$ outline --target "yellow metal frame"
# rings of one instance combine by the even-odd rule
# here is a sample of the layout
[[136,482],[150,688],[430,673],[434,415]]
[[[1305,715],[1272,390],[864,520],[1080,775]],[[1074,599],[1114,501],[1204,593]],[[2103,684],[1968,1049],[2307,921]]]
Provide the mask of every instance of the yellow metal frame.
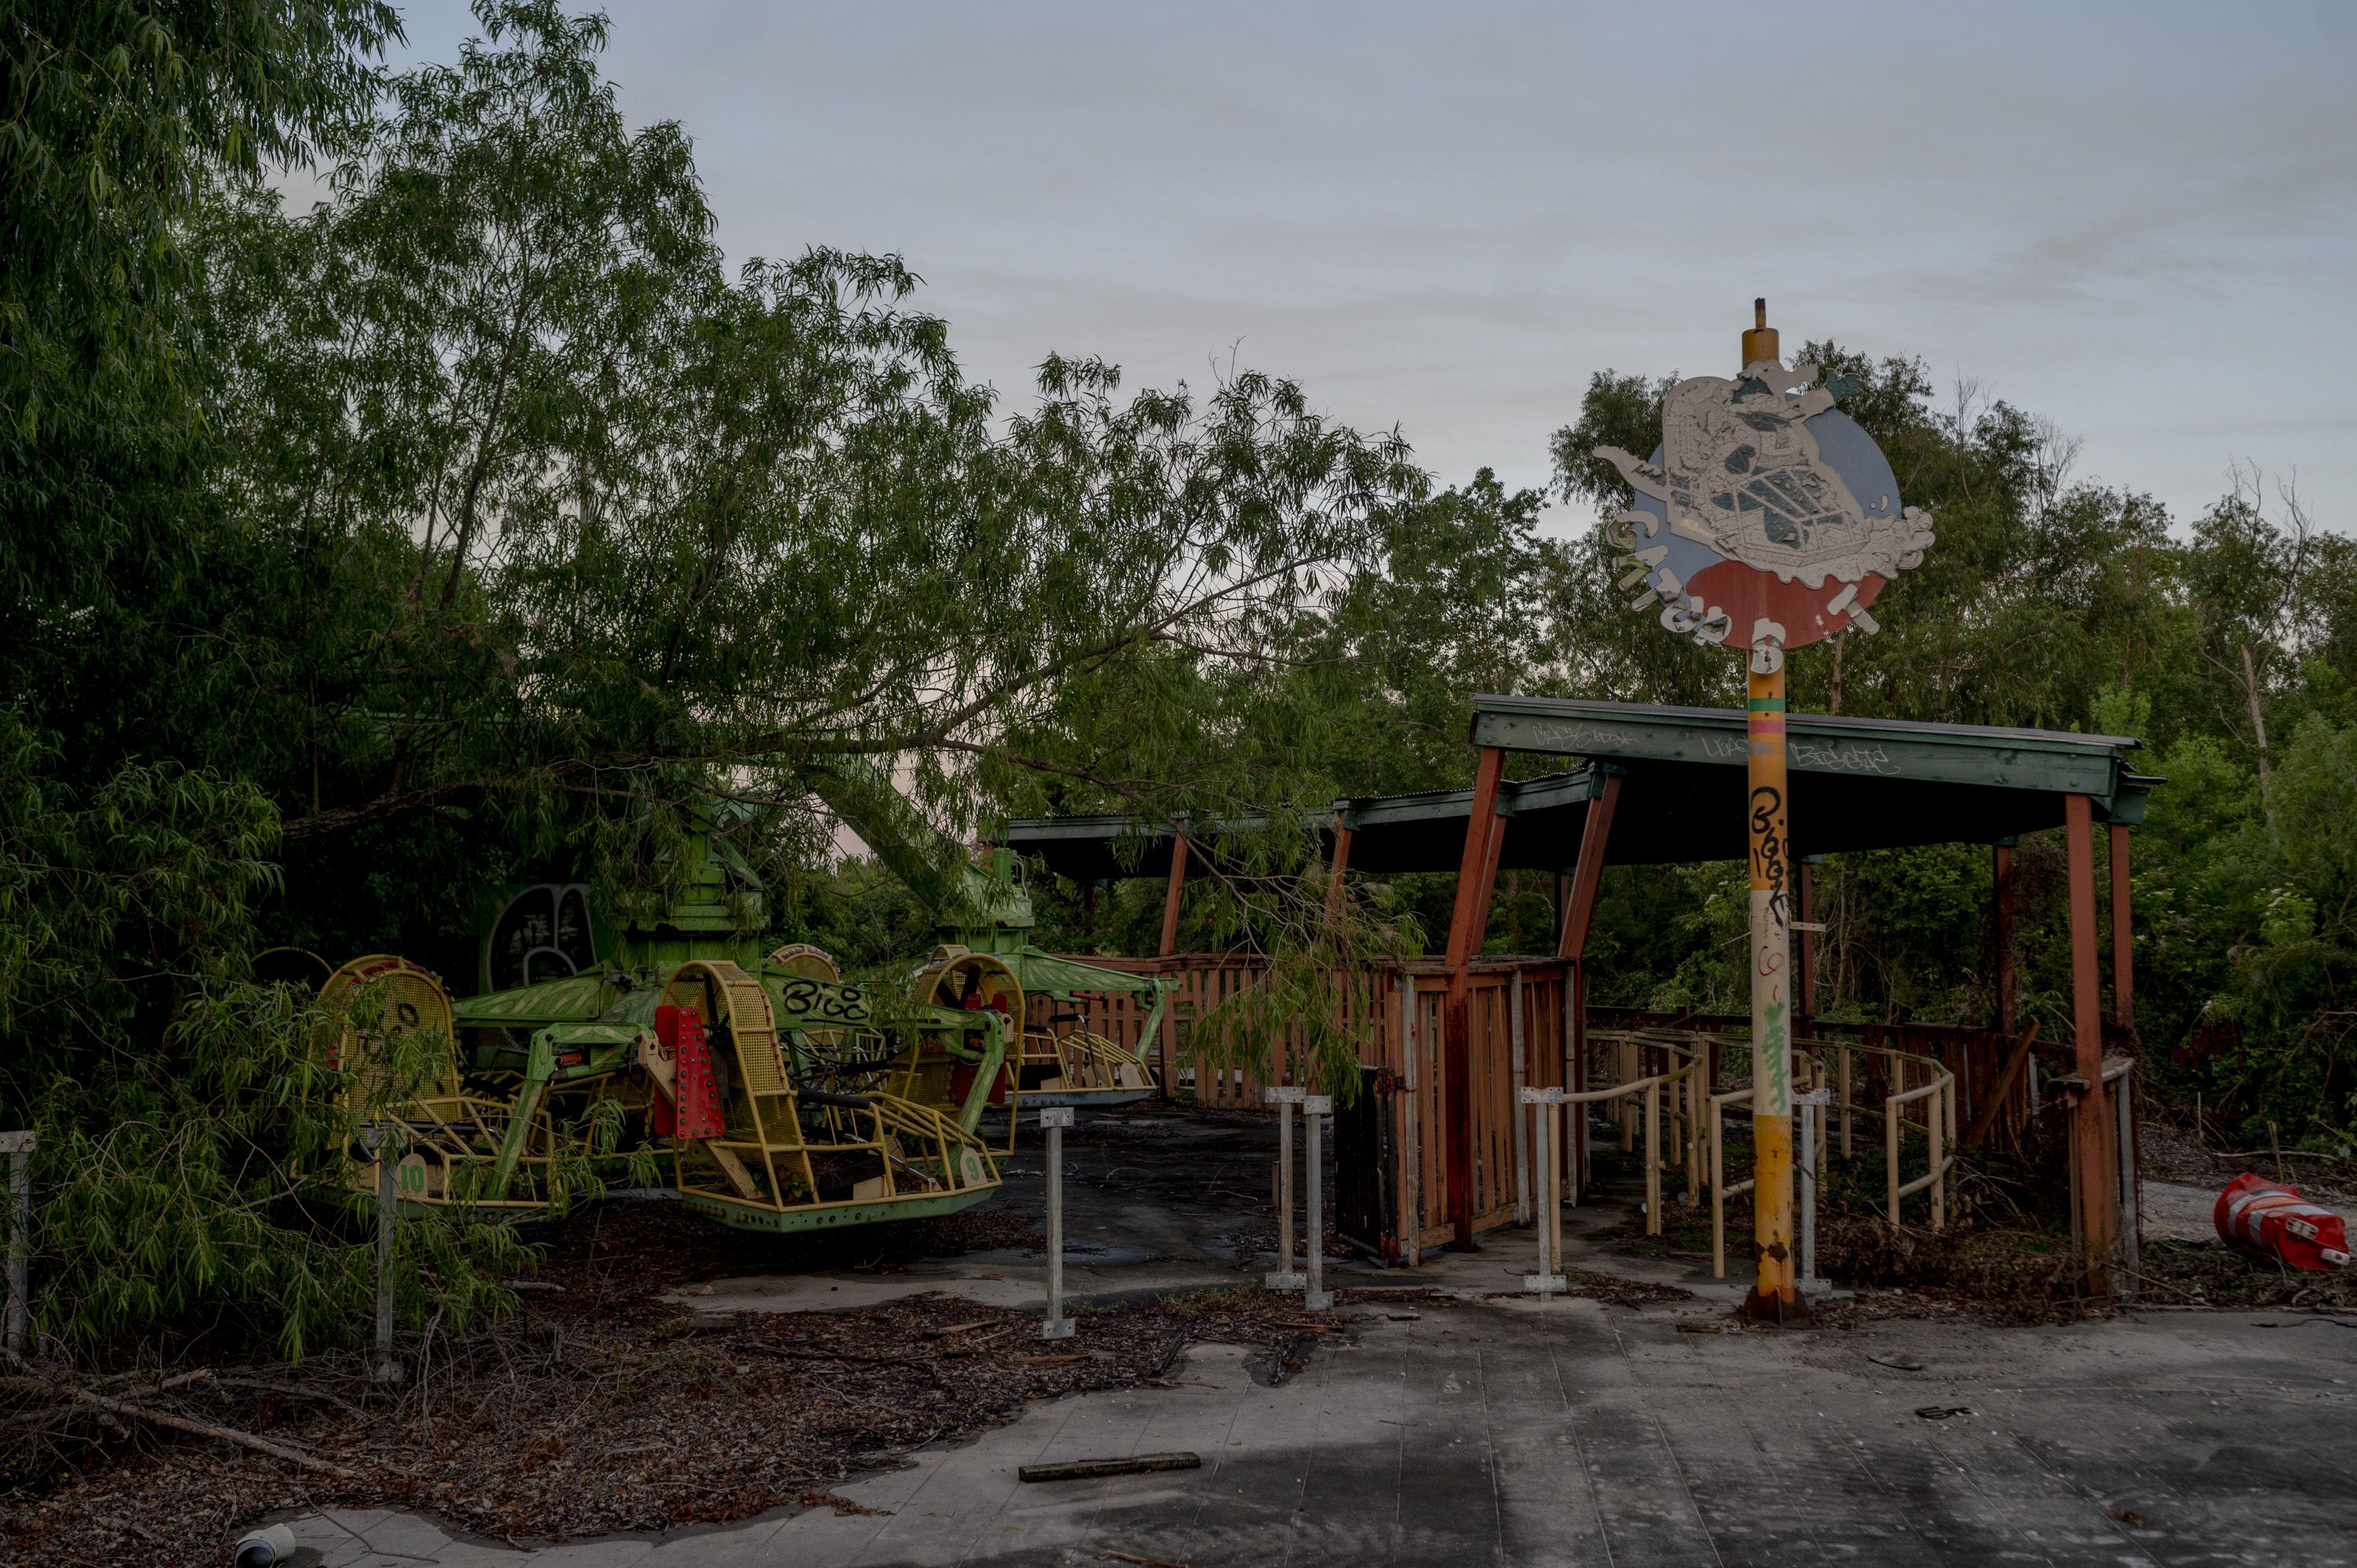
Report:
[[[673,1181],[683,1196],[732,1222],[784,1230],[789,1215],[801,1223],[825,1224],[834,1216],[872,1218],[871,1209],[920,1204],[931,1209],[962,1207],[987,1196],[1000,1179],[986,1145],[938,1109],[888,1093],[818,1097],[797,1090],[787,1069],[769,997],[758,980],[726,960],[694,960],[680,966],[663,990],[666,1004],[697,1009],[709,1026],[716,1068],[725,1067],[723,1132],[711,1140],[673,1140]],[[846,1198],[820,1198],[821,1176],[813,1156],[872,1156],[876,1175],[859,1179]]]
[[[374,954],[353,960],[333,972],[320,989],[322,1004],[339,1016],[329,1064],[346,1074],[340,1098],[355,1122],[398,1127],[394,1186],[397,1203],[429,1208],[466,1207],[514,1212],[545,1208],[546,1168],[554,1159],[554,1119],[544,1100],[534,1114],[524,1152],[517,1164],[517,1180],[531,1196],[491,1199],[465,1190],[483,1184],[483,1176],[459,1177],[461,1171],[488,1173],[495,1165],[512,1120],[514,1103],[468,1091],[457,1060],[455,1026],[447,993],[432,972],[395,955]],[[406,1090],[393,1083],[383,1064],[395,1036],[430,1030],[441,1036],[440,1062],[430,1081]],[[385,1011],[372,1029],[363,1030],[351,1015],[351,1004],[371,986],[386,987]],[[378,1192],[375,1155],[362,1159],[355,1150],[345,1184],[357,1194],[372,1197]]]

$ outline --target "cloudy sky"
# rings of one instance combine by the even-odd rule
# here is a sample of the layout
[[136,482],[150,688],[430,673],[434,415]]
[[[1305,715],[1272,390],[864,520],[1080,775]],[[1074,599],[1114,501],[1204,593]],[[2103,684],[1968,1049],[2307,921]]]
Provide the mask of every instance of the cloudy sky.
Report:
[[[1490,465],[1512,485],[1546,482],[1546,444],[1594,371],[1727,372],[1754,295],[1765,295],[1788,347],[1825,335],[1872,353],[1921,355],[1943,387],[1962,375],[2084,437],[2080,475],[2153,492],[2183,520],[2221,494],[2234,461],[2292,476],[2324,526],[2357,529],[2357,5],[2340,0],[2267,5],[802,5],[746,0],[612,0],[608,70],[634,124],[674,117],[689,128],[730,255],[790,255],[811,244],[900,253],[924,279],[972,373],[1020,398],[1045,352],[1097,353],[1123,366],[1128,385],[1204,384],[1231,360],[1302,381],[1318,406],[1362,426],[1399,426],[1444,482]],[[461,3],[406,0],[407,59],[451,59],[474,26]]]

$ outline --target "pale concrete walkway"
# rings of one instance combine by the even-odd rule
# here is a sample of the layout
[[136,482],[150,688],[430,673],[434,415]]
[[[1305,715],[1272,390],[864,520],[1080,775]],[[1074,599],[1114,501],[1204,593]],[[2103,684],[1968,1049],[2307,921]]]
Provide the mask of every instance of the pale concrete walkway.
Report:
[[[1212,1568],[1249,1564],[1475,1564],[2357,1563],[2357,1332],[2286,1315],[2168,1315],[2066,1328],[1991,1329],[1945,1323],[1900,1323],[1856,1332],[1685,1333],[1725,1322],[1717,1304],[1647,1310],[1466,1300],[1400,1321],[1380,1308],[1280,1388],[1254,1384],[1232,1348],[1198,1348],[1175,1388],[1091,1395],[1037,1405],[1012,1425],[837,1489],[882,1514],[843,1516],[823,1509],[663,1539],[614,1538],[529,1552],[453,1540],[410,1516],[350,1511],[302,1520],[300,1535],[333,1568],[667,1568],[672,1565],[1105,1564],[1108,1553]],[[1202,1470],[1039,1487],[1017,1484],[1020,1463],[1172,1450],[1200,1452]],[[1869,1361],[1873,1352],[1908,1353],[1929,1364],[1909,1372]]]

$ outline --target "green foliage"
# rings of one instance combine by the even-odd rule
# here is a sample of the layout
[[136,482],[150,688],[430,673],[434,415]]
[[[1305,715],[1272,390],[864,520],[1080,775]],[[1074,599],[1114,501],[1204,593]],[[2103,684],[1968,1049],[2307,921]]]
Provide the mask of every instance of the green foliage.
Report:
[[[296,1352],[354,1331],[366,1283],[366,1206],[348,1207],[348,1125],[305,998],[255,982],[261,950],[395,951],[467,975],[480,892],[503,882],[587,877],[608,910],[663,896],[691,833],[718,824],[735,892],[763,885],[770,936],[813,940],[873,972],[930,945],[931,918],[899,868],[1006,815],[1103,810],[1186,827],[1200,855],[1180,943],[1260,955],[1269,982],[1200,1029],[1207,1061],[1257,1060],[1292,1034],[1332,1088],[1354,1081],[1329,973],[1359,953],[1421,951],[1449,918],[1448,875],[1358,884],[1329,925],[1315,829],[1335,796],[1461,785],[1469,702],[1485,689],[1703,703],[1734,699],[1737,667],[1628,611],[1602,537],[1544,537],[1537,493],[1508,491],[1489,470],[1437,494],[1401,437],[1337,425],[1294,383],[1255,372],[1139,392],[1086,355],[1048,353],[1023,397],[973,384],[903,261],[826,251],[726,268],[683,127],[627,124],[597,63],[606,25],[545,0],[480,0],[481,39],[389,81],[371,63],[396,21],[367,0],[70,4],[20,5],[0,63],[16,113],[0,137],[11,245],[0,261],[0,1116],[41,1129],[42,1323],[70,1341],[220,1322]],[[2137,732],[2169,778],[2137,843],[2140,1020],[2156,1045],[2216,1044],[2179,1079],[2296,1136],[2357,1121],[2344,1051],[2357,870],[2342,824],[2357,807],[2357,551],[2252,476],[2185,532],[2134,491],[2072,482],[2070,439],[1969,386],[1937,403],[1920,363],[1813,345],[1941,541],[1876,607],[1888,631],[1795,652],[1795,705],[1857,714]],[[1846,858],[1822,870],[1826,1002],[1854,1015],[1979,1019],[1990,1007],[1986,857],[1969,846]],[[1611,871],[1595,933],[1597,1000],[1738,1009],[1742,897],[1727,866]],[[1665,380],[1602,371],[1553,446],[1561,499],[1614,510],[1626,497],[1593,446],[1652,447]],[[466,1220],[404,1227],[412,1316],[497,1310],[514,1237]],[[1051,946],[1148,952],[1160,934],[1160,886],[1130,881],[1103,893],[1034,886]],[[2058,852],[2022,846],[2024,1008],[2059,1030],[2064,1002]],[[915,813],[874,862],[843,860],[826,793],[860,770],[905,788]],[[1506,873],[1485,946],[1544,951],[1555,929],[1551,876]],[[597,1111],[551,1178],[568,1202],[632,1155]],[[328,199],[289,213],[261,171],[328,162]]]

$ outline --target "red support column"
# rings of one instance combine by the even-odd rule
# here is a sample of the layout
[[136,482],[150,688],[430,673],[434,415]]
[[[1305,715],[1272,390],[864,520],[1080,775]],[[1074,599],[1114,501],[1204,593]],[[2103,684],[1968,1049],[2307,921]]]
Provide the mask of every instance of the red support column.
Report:
[[1164,915],[1158,953],[1167,958],[1174,953],[1177,942],[1181,895],[1185,879],[1189,841],[1182,831],[1173,840]]
[[1504,754],[1497,747],[1481,748],[1458,875],[1447,954],[1448,975],[1444,1008],[1443,1057],[1446,1099],[1448,1202],[1456,1234],[1453,1248],[1473,1250],[1473,1118],[1467,966],[1480,946],[1487,921],[1497,862],[1502,841],[1502,822],[1495,811]]
[[2010,1039],[2017,1032],[2014,877],[2014,848],[2009,844],[2000,843],[1993,846],[1993,915],[1996,947],[1996,1028]]
[[2124,1036],[2134,1029],[2133,975],[2129,830],[2126,824],[2115,823],[2109,825],[2110,905],[2113,996],[2113,1022]]
[[2075,793],[2065,798],[2074,1032],[2073,1073],[2079,1081],[2072,1112],[2072,1144],[2078,1229],[2084,1251],[2086,1288],[2094,1294],[2109,1294],[2112,1255],[2119,1222],[2116,1173],[2112,1169],[2109,1118],[2102,1081],[2104,1052],[2090,799]]

